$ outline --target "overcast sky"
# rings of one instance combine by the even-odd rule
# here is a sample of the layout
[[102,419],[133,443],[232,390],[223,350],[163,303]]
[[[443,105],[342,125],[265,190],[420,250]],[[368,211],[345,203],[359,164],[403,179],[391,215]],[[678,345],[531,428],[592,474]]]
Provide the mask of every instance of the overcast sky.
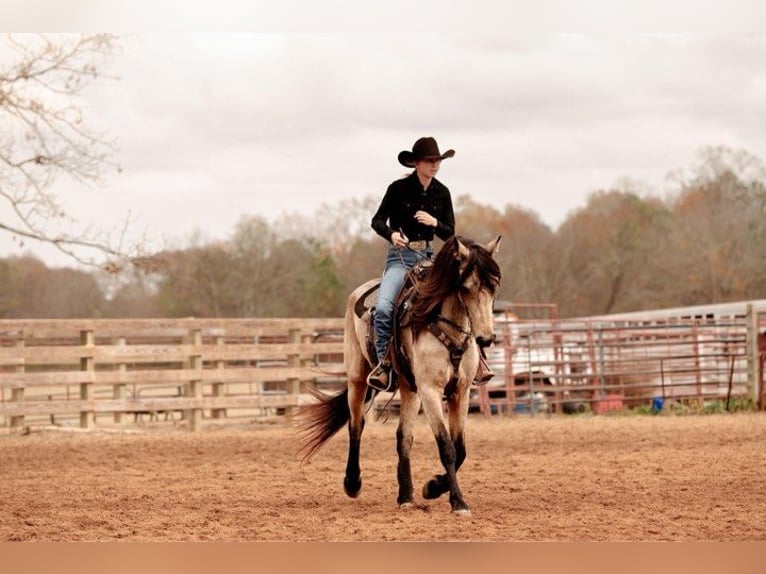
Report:
[[[97,84],[82,103],[89,125],[116,138],[122,173],[109,173],[103,188],[87,188],[60,180],[55,188],[68,211],[85,225],[110,228],[131,211],[137,231],[145,231],[154,245],[181,244],[197,229],[210,239],[227,238],[242,215],[260,215],[272,220],[286,213],[312,214],[322,203],[332,204],[354,197],[381,197],[388,183],[406,173],[395,157],[422,135],[435,136],[443,150],[455,148],[456,157],[444,161],[439,177],[453,192],[502,209],[509,203],[533,211],[555,229],[571,211],[583,206],[589,194],[629,178],[653,195],[662,196],[676,188],[667,177],[671,171],[692,169],[701,147],[725,145],[766,159],[766,36],[737,34],[660,35],[450,34],[224,34],[158,33],[121,37],[121,51],[108,66],[121,79]],[[24,247],[56,266],[67,261],[29,243]],[[0,237],[0,256],[21,253],[6,237]]]

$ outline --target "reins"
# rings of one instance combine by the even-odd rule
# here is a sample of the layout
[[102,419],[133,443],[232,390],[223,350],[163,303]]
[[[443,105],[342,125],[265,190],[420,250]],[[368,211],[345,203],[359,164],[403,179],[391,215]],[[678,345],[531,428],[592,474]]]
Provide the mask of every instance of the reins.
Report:
[[[411,248],[409,245],[405,245],[404,249],[406,249],[414,253],[421,259],[429,259],[427,255],[423,251],[419,251]],[[398,252],[398,256],[403,265],[407,266],[402,255],[403,248],[402,250],[397,250]]]

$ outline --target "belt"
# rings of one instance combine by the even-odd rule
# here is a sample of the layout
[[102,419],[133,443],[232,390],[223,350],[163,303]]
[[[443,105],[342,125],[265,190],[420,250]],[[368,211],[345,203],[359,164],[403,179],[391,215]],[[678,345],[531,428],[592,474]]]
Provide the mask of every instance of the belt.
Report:
[[427,248],[431,247],[431,242],[426,240],[417,240],[415,241],[411,241],[408,243],[408,247],[413,250],[418,251],[422,251]]

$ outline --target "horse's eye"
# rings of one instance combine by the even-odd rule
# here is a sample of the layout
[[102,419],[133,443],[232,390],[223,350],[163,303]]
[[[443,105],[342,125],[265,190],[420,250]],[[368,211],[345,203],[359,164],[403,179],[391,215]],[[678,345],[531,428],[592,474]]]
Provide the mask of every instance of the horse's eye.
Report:
[[481,285],[475,278],[471,277],[466,281],[462,284],[460,288],[463,293],[472,293],[476,292],[480,289]]

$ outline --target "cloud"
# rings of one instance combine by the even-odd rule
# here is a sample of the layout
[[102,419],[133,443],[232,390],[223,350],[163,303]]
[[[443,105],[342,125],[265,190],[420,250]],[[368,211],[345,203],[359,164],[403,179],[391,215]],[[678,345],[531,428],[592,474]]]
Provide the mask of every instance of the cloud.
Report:
[[759,35],[502,34],[402,33],[330,34],[149,34],[124,36],[122,53],[111,65],[121,80],[102,83],[87,93],[83,104],[88,122],[117,138],[123,174],[112,174],[98,195],[109,200],[90,201],[92,191],[57,181],[56,188],[73,213],[85,221],[108,225],[130,209],[146,225],[149,236],[180,238],[199,228],[218,238],[228,235],[241,215],[261,215],[272,219],[285,212],[311,213],[321,205],[354,197],[381,196],[387,184],[404,173],[395,156],[422,135],[434,135],[443,148],[455,148],[457,157],[444,163],[440,176],[456,195],[469,194],[477,201],[502,208],[509,203],[531,209],[554,228],[594,190],[608,188],[621,178],[636,179],[661,194],[667,172],[689,165],[702,145],[726,145],[763,155],[766,142],[766,37]]

